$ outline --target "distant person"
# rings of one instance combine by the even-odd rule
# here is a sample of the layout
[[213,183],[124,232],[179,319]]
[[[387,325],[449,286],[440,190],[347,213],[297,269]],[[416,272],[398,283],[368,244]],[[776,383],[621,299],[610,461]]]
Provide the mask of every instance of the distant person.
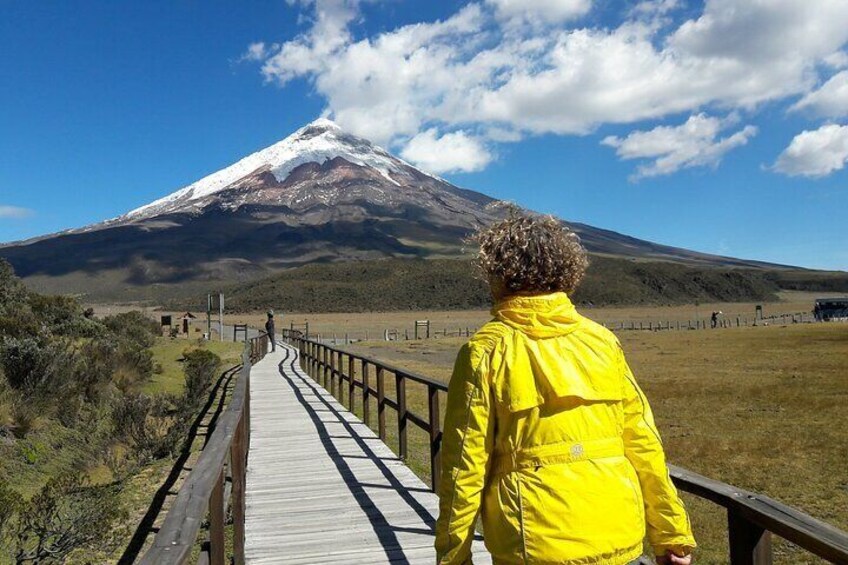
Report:
[[711,315],[711,328],[716,328],[718,323],[718,316],[719,312],[713,311]]
[[444,427],[439,517],[436,526],[436,547],[438,564],[468,564],[478,515],[482,512],[484,540],[496,563],[628,564],[641,557],[645,535],[660,564],[689,565],[695,543],[687,513],[670,479],[660,438],[647,399],[637,384],[615,336],[600,325],[578,314],[568,295],[575,290],[587,267],[586,253],[575,234],[553,218],[514,215],[478,234],[479,263],[488,279],[495,304],[492,319],[459,352],[449,386]]
[[267,312],[267,319],[265,325],[265,330],[269,337],[272,352],[275,351],[275,328],[274,313],[272,309]]

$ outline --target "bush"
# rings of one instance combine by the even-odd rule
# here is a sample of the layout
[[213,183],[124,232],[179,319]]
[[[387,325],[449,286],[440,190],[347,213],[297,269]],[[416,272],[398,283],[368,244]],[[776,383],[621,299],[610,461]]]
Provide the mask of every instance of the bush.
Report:
[[203,349],[196,349],[184,353],[184,371],[186,380],[183,397],[183,413],[193,413],[196,409],[205,399],[209,389],[220,368],[221,360],[219,356],[210,351]]
[[0,257],[0,317],[4,316],[10,312],[20,309],[23,304],[27,301],[28,293],[22,282],[15,276],[14,271],[10,264],[5,260]]
[[160,331],[158,324],[153,320],[138,311],[131,312],[108,316],[103,319],[103,324],[116,335],[124,339],[135,343],[143,348],[152,347],[157,336],[159,335]]
[[92,401],[98,399],[107,386],[112,382],[116,364],[119,360],[118,347],[108,339],[97,339],[83,344],[76,354],[73,380],[76,391],[83,394],[87,400]]
[[142,458],[150,457],[156,459],[164,457],[173,452],[176,441],[172,430],[176,419],[168,414],[169,400],[166,396],[157,396],[153,397],[143,394],[126,393],[119,397],[112,411],[112,416],[116,434],[121,439],[131,441]]
[[15,515],[21,503],[21,497],[7,485],[3,480],[0,484],[0,541],[5,538],[6,527],[8,526]]
[[16,526],[15,560],[19,563],[62,563],[73,550],[97,546],[98,551],[115,543],[114,526],[128,516],[121,503],[120,490],[116,485],[89,486],[81,476],[65,475],[50,480],[45,487],[28,502],[21,506]]
[[83,319],[82,314],[82,309],[78,301],[73,297],[57,295],[59,296],[42,295],[34,293],[30,293],[29,298],[30,307],[34,315],[53,332],[57,333],[55,329],[73,322],[78,319]]
[[11,430],[13,435],[19,439],[24,438],[30,432],[39,416],[43,413],[41,403],[22,398],[20,394],[14,402],[13,400],[11,415],[13,423]]
[[65,343],[52,341],[45,345],[35,338],[6,338],[0,345],[0,362],[8,384],[21,395],[21,402],[32,402],[39,403],[71,393],[77,388],[74,371],[76,360],[74,353]]
[[0,345],[0,364],[8,382],[11,387],[18,390],[34,388],[35,384],[41,379],[50,363],[46,349],[42,347],[38,340],[31,338],[6,338]]
[[134,342],[119,342],[116,353],[115,366],[115,371],[120,371],[123,375],[132,379],[137,383],[147,381],[152,376],[154,368],[153,354],[151,350]]
[[53,327],[53,332],[57,335],[80,338],[96,338],[104,336],[107,330],[105,326],[96,320],[90,319],[80,316],[63,321]]

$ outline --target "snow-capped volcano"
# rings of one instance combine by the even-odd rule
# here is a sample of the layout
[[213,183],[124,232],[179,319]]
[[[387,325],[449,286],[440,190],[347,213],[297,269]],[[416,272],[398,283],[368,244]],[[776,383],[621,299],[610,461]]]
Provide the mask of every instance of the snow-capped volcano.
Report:
[[[203,202],[211,196],[228,188],[238,181],[259,170],[264,170],[271,174],[277,182],[284,182],[295,169],[307,163],[323,164],[338,158],[361,167],[368,167],[378,172],[391,183],[400,186],[392,175],[405,175],[413,167],[368,141],[345,132],[335,122],[321,117],[281,141],[254,153],[167,196],[129,212],[121,219],[137,219],[180,210]],[[426,174],[416,169],[417,174]]]
[[[463,253],[463,239],[477,228],[504,216],[505,203],[475,191],[462,189],[414,167],[360,137],[349,134],[333,122],[321,118],[280,141],[175,192],[117,218],[70,231],[0,246],[0,256],[10,260],[18,273],[44,292],[81,293],[109,299],[136,299],[154,292],[204,292],[213,286],[253,279],[304,263],[395,257],[451,257]],[[652,258],[692,263],[754,266],[754,263],[722,258],[655,244],[581,224],[570,224],[590,252],[629,257]]]

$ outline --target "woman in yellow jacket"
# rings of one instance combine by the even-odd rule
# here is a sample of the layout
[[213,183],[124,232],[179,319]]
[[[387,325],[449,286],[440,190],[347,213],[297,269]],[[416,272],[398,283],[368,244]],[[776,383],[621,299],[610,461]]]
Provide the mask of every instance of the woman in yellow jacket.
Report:
[[477,519],[481,513],[485,543],[496,564],[627,564],[640,558],[645,533],[659,563],[689,565],[695,543],[686,511],[669,477],[661,442],[648,402],[631,373],[615,335],[577,313],[569,298],[587,267],[586,255],[576,236],[552,218],[515,215],[479,234],[479,262],[489,278],[495,300],[494,317],[459,352],[450,383],[444,429],[439,518],[436,529],[438,564],[470,564],[470,549]]

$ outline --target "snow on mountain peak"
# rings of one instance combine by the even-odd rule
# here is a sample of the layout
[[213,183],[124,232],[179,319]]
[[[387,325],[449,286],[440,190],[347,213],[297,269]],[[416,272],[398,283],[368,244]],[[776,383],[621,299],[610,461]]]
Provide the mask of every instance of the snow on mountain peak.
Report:
[[317,128],[328,129],[341,130],[342,128],[335,122],[327,118],[322,118],[317,119],[313,121],[309,124],[304,129],[312,127]]
[[194,201],[200,200],[225,189],[234,183],[262,167],[268,166],[276,179],[282,183],[297,166],[312,162],[321,164],[338,156],[356,165],[373,167],[391,182],[397,184],[390,174],[400,172],[402,167],[410,165],[391,155],[383,149],[362,138],[347,133],[333,121],[325,118],[319,118],[279,142],[252,154],[225,168],[207,176],[165,197],[127,213],[123,218],[132,219],[150,216],[174,210]]

